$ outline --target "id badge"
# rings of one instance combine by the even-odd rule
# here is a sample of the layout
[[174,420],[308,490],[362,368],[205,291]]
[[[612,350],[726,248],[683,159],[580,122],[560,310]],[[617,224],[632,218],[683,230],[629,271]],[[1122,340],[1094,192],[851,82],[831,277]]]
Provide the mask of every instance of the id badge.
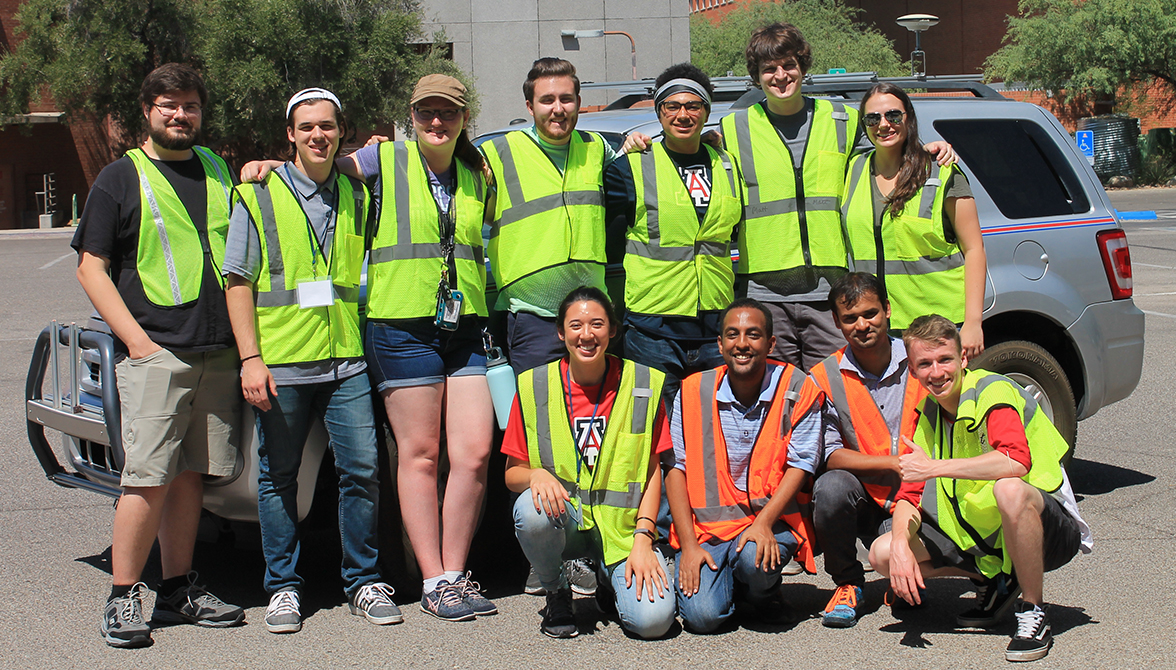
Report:
[[297,292],[300,309],[331,306],[334,302],[333,279],[329,276],[318,280],[302,282],[297,285]]
[[445,299],[439,294],[435,324],[436,326],[443,330],[449,331],[453,331],[457,330],[460,317],[463,298],[463,294],[457,290],[451,290],[449,299]]

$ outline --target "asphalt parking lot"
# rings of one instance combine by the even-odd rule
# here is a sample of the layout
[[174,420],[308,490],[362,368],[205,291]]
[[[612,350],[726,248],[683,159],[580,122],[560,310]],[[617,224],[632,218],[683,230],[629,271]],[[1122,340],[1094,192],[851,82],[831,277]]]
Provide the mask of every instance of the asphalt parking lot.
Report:
[[[430,618],[416,607],[419,594],[403,587],[398,597],[407,621],[392,627],[374,627],[349,614],[339,588],[337,560],[327,533],[304,558],[309,588],[304,631],[292,636],[271,636],[261,623],[267,599],[260,585],[263,563],[259,549],[244,532],[234,542],[200,543],[195,564],[216,594],[248,607],[247,625],[238,629],[210,630],[181,626],[156,630],[154,647],[140,650],[110,650],[97,633],[101,605],[109,588],[110,500],[86,492],[59,488],[46,481],[32,454],[25,433],[23,387],[34,336],[51,319],[84,321],[91,308],[73,276],[75,262],[67,231],[0,235],[0,388],[7,399],[0,412],[0,519],[8,530],[0,552],[0,651],[0,667],[92,668],[181,667],[217,668],[354,667],[649,667],[752,668],[791,665],[849,668],[987,668],[1001,664],[1012,621],[991,633],[954,629],[954,617],[971,593],[970,581],[954,579],[931,583],[929,608],[894,616],[881,602],[885,582],[873,574],[866,590],[866,613],[855,629],[826,629],[813,617],[831,596],[832,584],[823,574],[785,579],[794,621],[780,625],[746,619],[714,636],[696,636],[676,628],[667,640],[644,642],[627,638],[615,623],[600,620],[592,599],[576,600],[583,635],[573,640],[549,640],[537,632],[542,599],[520,594],[522,567],[475,574],[502,610],[499,615],[469,623],[447,623]],[[1093,528],[1096,550],[1046,577],[1046,598],[1053,606],[1055,648],[1036,668],[1172,667],[1173,567],[1176,563],[1176,463],[1168,454],[1172,380],[1176,375],[1176,188],[1112,192],[1112,200],[1121,211],[1173,212],[1173,216],[1125,224],[1133,257],[1135,303],[1148,314],[1143,377],[1134,395],[1079,424],[1077,453],[1070,473],[1083,515]],[[478,536],[482,559],[518,554],[513,538]]]

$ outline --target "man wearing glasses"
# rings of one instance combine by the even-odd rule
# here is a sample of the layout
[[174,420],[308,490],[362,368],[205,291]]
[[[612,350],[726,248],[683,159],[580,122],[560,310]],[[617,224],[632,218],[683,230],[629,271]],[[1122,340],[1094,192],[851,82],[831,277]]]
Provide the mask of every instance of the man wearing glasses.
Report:
[[208,94],[200,77],[190,66],[171,63],[153,70],[142,83],[140,99],[149,130],[145,142],[105,168],[95,181],[71,246],[79,252],[78,280],[114,336],[121,360],[116,367],[121,406],[125,465],[121,474],[122,493],[115,513],[111,554],[113,585],[99,629],[109,646],[132,647],[151,645],[151,630],[142,613],[142,600],[148,588],[140,579],[149,553],[158,535],[164,580],[158,585],[153,618],[158,621],[224,628],[243,622],[244,610],[224,603],[198,585],[191,561],[203,500],[203,475],[224,476],[233,473],[238,449],[241,400],[238,377],[238,359],[219,270],[224,257],[232,178],[224,161],[196,143]]

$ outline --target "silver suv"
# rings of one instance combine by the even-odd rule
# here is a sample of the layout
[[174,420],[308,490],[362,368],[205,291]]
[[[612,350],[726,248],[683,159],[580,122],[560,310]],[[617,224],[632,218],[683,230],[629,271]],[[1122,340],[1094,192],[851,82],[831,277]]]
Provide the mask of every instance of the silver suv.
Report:
[[[1140,379],[1143,356],[1144,315],[1132,302],[1132,274],[1127,240],[1101,183],[1067,131],[1050,112],[1036,105],[1008,100],[975,76],[911,78],[880,78],[869,72],[844,75],[809,75],[804,90],[807,95],[839,100],[855,107],[872,84],[887,80],[911,91],[924,142],[942,139],[951,143],[973,190],[984,237],[988,264],[983,325],[987,350],[970,365],[1008,375],[1031,391],[1073,448],[1078,421],[1131,394]],[[617,97],[602,111],[581,113],[576,128],[598,132],[618,147],[628,133],[639,131],[657,139],[662,131],[651,105],[653,82],[585,83],[582,94],[590,99],[604,89]],[[713,78],[717,93],[707,127],[717,127],[723,116],[761,101],[764,96],[746,77]],[[617,251],[609,268],[610,293],[616,300],[624,291],[612,290],[624,281]],[[508,132],[509,128],[480,135],[478,143]]]

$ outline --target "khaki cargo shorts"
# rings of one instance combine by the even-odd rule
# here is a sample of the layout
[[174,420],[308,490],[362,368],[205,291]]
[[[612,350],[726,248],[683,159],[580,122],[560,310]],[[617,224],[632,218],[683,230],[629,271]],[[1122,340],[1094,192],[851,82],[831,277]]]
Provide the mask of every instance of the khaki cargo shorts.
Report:
[[125,454],[121,483],[124,487],[149,487],[166,485],[185,470],[222,477],[233,473],[239,448],[242,401],[236,348],[207,352],[177,353],[162,349],[141,359],[127,358],[117,364],[116,369],[122,414],[122,437]]

